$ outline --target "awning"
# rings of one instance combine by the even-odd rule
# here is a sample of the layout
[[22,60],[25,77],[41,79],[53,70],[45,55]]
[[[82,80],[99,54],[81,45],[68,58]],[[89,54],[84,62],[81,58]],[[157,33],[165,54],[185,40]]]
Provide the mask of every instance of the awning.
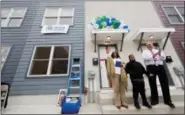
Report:
[[162,48],[164,49],[169,38],[171,33],[175,32],[175,29],[173,28],[140,28],[133,37],[132,37],[134,41],[139,41],[138,48],[137,50],[139,51],[142,45],[147,45],[142,43],[144,42],[142,41],[146,41],[151,40],[150,38],[152,35],[153,37],[152,41],[153,40],[158,41],[164,40],[165,38],[165,41]]
[[121,41],[121,46],[120,51],[122,51],[123,43],[124,39],[126,34],[129,33],[129,30],[119,29],[100,29],[102,30],[97,29],[93,29],[92,32],[92,33],[94,36],[94,52],[96,52],[97,38],[97,34],[122,34]]

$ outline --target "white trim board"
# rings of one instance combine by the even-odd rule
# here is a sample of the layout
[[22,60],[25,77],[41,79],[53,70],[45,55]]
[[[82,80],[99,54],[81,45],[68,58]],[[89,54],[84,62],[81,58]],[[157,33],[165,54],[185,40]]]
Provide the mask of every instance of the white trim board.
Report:
[[129,31],[130,30],[117,29],[104,29],[100,30],[96,29],[98,30],[94,29],[92,30],[92,34],[105,33],[128,33]]
[[171,33],[175,32],[175,29],[173,28],[140,28],[131,38],[134,40],[136,40],[138,35],[140,35],[142,33],[166,33],[171,32]]

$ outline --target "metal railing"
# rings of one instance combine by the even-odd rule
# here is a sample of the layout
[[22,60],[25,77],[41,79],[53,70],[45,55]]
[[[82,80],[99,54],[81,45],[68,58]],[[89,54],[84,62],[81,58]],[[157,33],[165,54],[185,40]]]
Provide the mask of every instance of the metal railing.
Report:
[[181,82],[182,89],[184,89],[184,77],[185,79],[184,74],[184,69],[181,67],[173,67],[173,69],[175,73],[178,77],[180,82]]

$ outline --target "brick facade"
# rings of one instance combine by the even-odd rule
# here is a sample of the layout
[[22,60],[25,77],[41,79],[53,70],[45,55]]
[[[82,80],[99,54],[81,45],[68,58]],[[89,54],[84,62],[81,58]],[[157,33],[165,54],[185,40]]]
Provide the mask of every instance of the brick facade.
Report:
[[182,5],[180,6],[184,5],[185,1],[184,3],[184,0],[173,0],[175,1],[169,0],[154,0],[153,2],[157,12],[161,19],[163,24],[165,25],[163,26],[170,27],[174,27],[176,31],[175,33],[171,35],[171,40],[174,47],[178,55],[181,60],[181,61],[183,64],[183,66],[185,61],[184,57],[185,59],[184,55],[185,51],[183,47],[182,46],[181,42],[184,42],[184,24],[170,24],[162,8],[161,7],[161,6],[166,5]]

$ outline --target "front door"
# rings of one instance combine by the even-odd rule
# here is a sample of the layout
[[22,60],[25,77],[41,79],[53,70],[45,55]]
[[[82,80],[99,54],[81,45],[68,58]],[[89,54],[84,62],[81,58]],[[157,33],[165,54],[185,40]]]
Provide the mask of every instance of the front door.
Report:
[[109,81],[107,74],[106,64],[106,60],[109,55],[110,57],[113,51],[116,51],[117,48],[116,45],[110,45],[106,46],[104,45],[100,45],[99,48],[99,56],[100,70],[100,84],[101,88],[110,88]]

